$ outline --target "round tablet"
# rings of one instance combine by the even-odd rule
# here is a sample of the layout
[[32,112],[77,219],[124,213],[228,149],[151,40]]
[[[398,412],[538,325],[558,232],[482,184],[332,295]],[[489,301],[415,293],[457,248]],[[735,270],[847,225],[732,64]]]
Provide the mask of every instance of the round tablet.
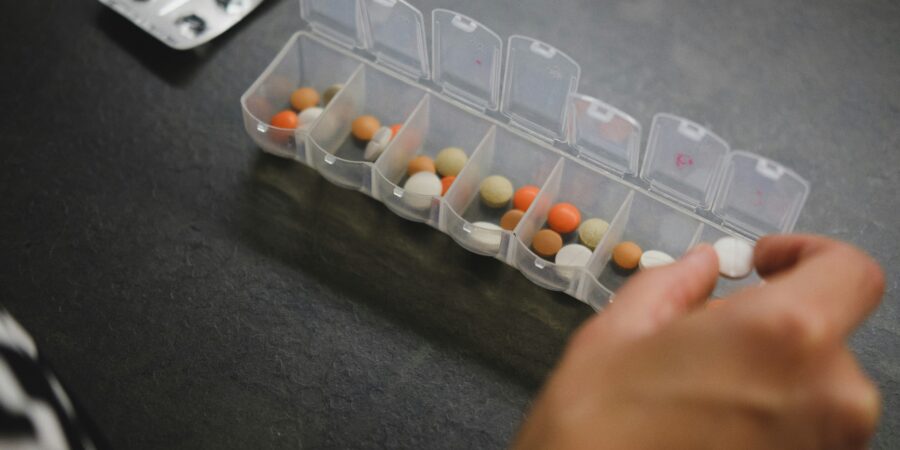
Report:
[[523,211],[516,209],[511,209],[502,216],[500,220],[500,225],[502,229],[513,231],[518,224],[524,215]]
[[385,127],[381,127],[373,136],[366,146],[364,154],[364,159],[368,161],[375,161],[384,151],[391,139],[391,132],[389,128]]
[[339,91],[343,88],[343,84],[335,84],[330,86],[324,91],[322,95],[322,99],[323,105],[327,105]]
[[353,136],[362,141],[370,141],[381,126],[380,121],[372,115],[363,115],[356,118],[352,123],[351,129]]
[[480,195],[483,202],[488,206],[493,208],[497,208],[505,206],[513,195],[513,184],[506,178],[499,175],[493,175],[484,179],[480,186]]
[[713,246],[718,256],[720,274],[726,277],[736,279],[743,278],[749,275],[753,269],[753,247],[744,240],[732,237],[724,237],[715,242]]
[[639,267],[642,271],[651,268],[664,266],[675,262],[675,259],[671,256],[663,252],[655,250],[648,250],[643,252],[639,260]]
[[439,173],[444,176],[454,176],[459,174],[467,162],[468,158],[465,152],[461,149],[457,147],[447,147],[440,151],[436,157],[435,162],[436,168]]
[[472,224],[473,228],[470,234],[471,238],[486,249],[493,251],[499,250],[502,236],[500,232],[502,230],[498,225],[488,222],[483,222],[479,221]]
[[608,222],[598,218],[593,218],[583,222],[578,229],[578,233],[580,241],[589,248],[594,249],[601,241],[609,228]]
[[441,195],[443,196],[446,195],[447,191],[449,190],[456,178],[455,176],[446,176],[441,179],[442,187],[442,191]]
[[416,195],[405,195],[404,200],[408,205],[416,209],[427,209],[432,203],[432,197],[441,195],[442,185],[440,180],[435,174],[428,172],[419,172],[410,177],[404,184],[404,189],[407,193]]
[[270,124],[275,127],[289,129],[295,129],[298,125],[298,118],[297,114],[293,111],[289,110],[283,110],[273,116],[270,121]]
[[612,256],[614,263],[623,269],[631,270],[637,267],[643,250],[634,242],[626,241],[618,244],[614,247]]
[[313,124],[318,118],[324,110],[318,107],[310,107],[303,110],[298,116],[299,123],[301,127],[306,128]]
[[592,251],[586,246],[579,244],[570,244],[561,248],[556,255],[555,262],[557,265],[582,267],[586,265],[592,255]]
[[522,211],[527,211],[530,206],[538,194],[540,189],[536,186],[532,185],[525,185],[517,190],[514,195],[513,202],[514,208],[518,209]]
[[565,234],[576,230],[580,224],[581,220],[581,216],[577,207],[569,203],[558,203],[551,208],[548,215],[548,224],[550,228],[559,233]]
[[416,173],[421,172],[426,172],[435,173],[436,170],[434,161],[430,157],[423,155],[411,159],[408,165],[407,175],[411,176]]
[[538,255],[545,258],[552,258],[561,249],[563,242],[562,237],[555,231],[548,229],[542,229],[535,234],[532,242],[532,246]]
[[319,103],[320,99],[319,93],[314,89],[310,87],[302,87],[291,93],[290,101],[293,108],[299,111],[303,111],[307,109],[315,106]]

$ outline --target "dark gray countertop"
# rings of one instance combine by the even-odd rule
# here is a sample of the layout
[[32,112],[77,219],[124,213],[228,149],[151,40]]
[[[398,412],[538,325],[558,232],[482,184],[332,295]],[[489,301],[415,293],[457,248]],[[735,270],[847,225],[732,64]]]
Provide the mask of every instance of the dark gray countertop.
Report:
[[[371,199],[330,185],[308,168],[261,154],[242,130],[238,99],[299,25],[296,1],[268,1],[247,21],[199,52],[173,53],[92,0],[74,2],[19,2],[0,17],[0,102],[5,112],[0,125],[0,301],[24,324],[114,446],[124,448],[294,448],[298,447],[497,448],[505,446],[569,335],[592,311],[566,296],[543,291],[501,263],[469,254],[439,232],[402,220]],[[503,36],[521,32],[550,42],[574,56],[583,66],[582,91],[621,107],[647,126],[654,113],[666,110],[708,125],[737,148],[749,149],[790,165],[812,182],[812,194],[796,228],[848,240],[870,251],[887,268],[888,292],[883,305],[851,343],[885,395],[885,415],[874,448],[900,447],[900,323],[898,317],[900,250],[900,4],[895,1],[666,1],[412,0],[427,14],[435,7],[450,7],[478,18]]]

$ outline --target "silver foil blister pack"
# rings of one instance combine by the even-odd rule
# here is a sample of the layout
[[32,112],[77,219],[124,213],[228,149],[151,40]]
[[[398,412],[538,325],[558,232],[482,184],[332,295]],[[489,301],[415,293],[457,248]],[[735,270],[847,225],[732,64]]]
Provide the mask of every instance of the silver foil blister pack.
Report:
[[205,43],[226,31],[253,11],[264,0],[98,0],[102,3],[115,10],[170,47],[181,50],[190,49]]

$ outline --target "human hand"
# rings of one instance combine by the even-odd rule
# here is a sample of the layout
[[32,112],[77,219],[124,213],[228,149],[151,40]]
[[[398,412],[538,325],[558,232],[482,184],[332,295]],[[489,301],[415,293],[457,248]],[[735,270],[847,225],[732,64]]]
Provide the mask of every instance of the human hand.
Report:
[[766,283],[739,291],[714,308],[702,308],[718,277],[718,260],[710,245],[699,245],[675,264],[638,273],[618,291],[613,303],[576,332],[522,427],[513,447],[520,449],[571,449],[580,448],[641,449],[755,448],[768,449],[864,449],[877,424],[881,403],[877,389],[861,370],[844,341],[877,306],[884,290],[884,273],[873,259],[850,245],[815,236],[787,235],[762,238],[755,247],[754,264]]

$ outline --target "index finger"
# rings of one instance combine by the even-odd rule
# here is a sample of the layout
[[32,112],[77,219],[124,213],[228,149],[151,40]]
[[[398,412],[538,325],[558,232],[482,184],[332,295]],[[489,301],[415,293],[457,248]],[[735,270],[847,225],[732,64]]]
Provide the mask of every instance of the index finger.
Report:
[[872,258],[856,247],[820,236],[804,235],[778,235],[763,238],[757,243],[754,256],[754,262],[758,272],[768,282],[755,291],[769,307],[792,309],[801,316],[808,316],[811,320],[820,319],[826,334],[843,338],[849,334],[877,307],[884,290],[884,275],[882,269]]

